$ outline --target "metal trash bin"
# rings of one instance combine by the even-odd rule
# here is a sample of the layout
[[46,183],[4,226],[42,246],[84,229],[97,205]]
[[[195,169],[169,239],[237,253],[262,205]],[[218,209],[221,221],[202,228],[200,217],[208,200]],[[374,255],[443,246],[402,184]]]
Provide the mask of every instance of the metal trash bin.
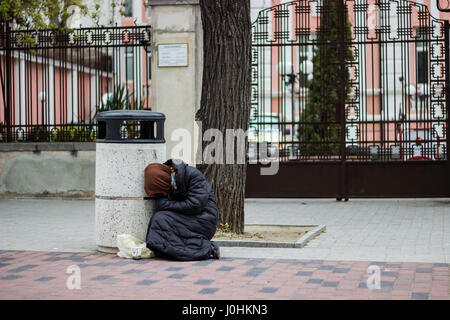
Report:
[[166,150],[164,135],[164,127],[165,115],[161,113],[143,110],[120,110],[102,112],[97,115],[98,131],[96,145],[95,201],[95,231],[96,243],[100,252],[114,253],[118,251],[116,243],[118,234],[130,234],[140,239],[145,240],[149,222],[154,210],[155,201],[147,196],[144,189],[144,171],[146,166],[151,163],[160,163],[164,162]]

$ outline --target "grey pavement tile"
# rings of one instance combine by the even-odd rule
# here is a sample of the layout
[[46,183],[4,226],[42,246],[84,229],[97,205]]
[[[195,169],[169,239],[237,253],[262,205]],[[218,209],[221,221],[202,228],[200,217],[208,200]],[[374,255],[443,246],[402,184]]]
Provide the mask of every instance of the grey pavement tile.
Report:
[[129,260],[129,263],[132,264],[147,264],[151,262],[149,261],[153,259],[141,259],[139,260]]
[[416,271],[416,273],[432,273],[432,268],[417,268]]
[[132,262],[125,260],[121,261],[119,261],[112,264],[112,266],[118,267],[127,265],[131,263],[132,263]]
[[180,279],[181,279],[187,276],[187,274],[176,273],[171,275],[167,278]]
[[311,259],[313,260],[309,260],[308,263],[319,264],[323,264],[324,262],[324,260],[316,259]]
[[122,273],[123,274],[139,274],[145,271],[143,270],[135,269],[131,269],[129,270],[128,270]]
[[164,270],[168,271],[179,271],[185,269],[182,267],[169,267]]
[[199,285],[208,285],[214,282],[214,280],[204,279],[199,279],[201,280],[196,280],[198,281],[194,282],[194,284]]
[[316,266],[316,265],[318,266],[323,264],[324,262],[324,260],[319,260],[315,259],[317,260],[310,260],[305,262],[305,266],[313,265]]
[[234,267],[227,266],[223,266],[215,270],[218,271],[223,271],[227,272],[232,270],[236,268]]
[[247,271],[244,275],[246,277],[257,277],[262,273],[268,269],[269,268],[265,268],[255,267]]
[[66,257],[52,256],[52,257],[42,260],[48,262],[65,261],[80,262],[84,262],[89,261],[89,260],[81,256],[72,256]]
[[57,257],[53,257],[52,255],[52,257],[45,259],[42,261],[50,262],[54,262],[59,261],[64,259],[65,258]]
[[199,294],[213,294],[219,290],[221,288],[204,288],[197,293]]
[[323,279],[319,279],[314,278],[310,279],[305,283],[320,284],[323,282]]
[[5,262],[13,260],[15,260],[15,258],[11,257],[0,257],[0,261]]
[[136,283],[137,285],[146,286],[151,285],[159,281],[157,280],[149,280],[145,279],[147,280],[143,280]]
[[429,294],[427,293],[421,293],[413,292],[411,296],[412,299],[423,300],[428,300],[429,296]]
[[323,281],[321,284],[321,286],[326,287],[337,287],[339,284],[339,282],[327,281]]
[[102,281],[102,283],[111,284],[116,284],[122,281],[121,279],[113,277],[114,278],[109,278]]
[[311,276],[313,273],[314,272],[308,271],[300,271],[295,274],[298,276]]
[[269,287],[264,287],[260,289],[259,292],[266,293],[275,293],[278,289],[279,288]]
[[243,264],[245,265],[257,265],[264,261],[264,259],[250,259],[245,263]]
[[381,288],[386,288],[386,287],[390,288],[394,287],[395,282],[391,281],[381,281],[380,284]]
[[333,273],[348,273],[350,269],[348,268],[334,268]]
[[381,274],[381,276],[394,277],[398,276],[398,272],[388,271],[382,271]]
[[100,263],[92,264],[91,265],[91,266],[98,267],[103,267],[112,266],[116,263],[110,262],[98,262]]
[[113,277],[112,275],[101,275],[91,278],[91,280],[104,280],[109,279]]
[[68,253],[62,252],[50,252],[45,255],[50,256],[57,256],[66,254]]
[[220,261],[232,261],[236,260],[236,258],[230,257],[222,257],[221,256]]
[[436,267],[449,267],[450,265],[446,263],[434,263],[433,266]]
[[89,260],[82,256],[78,256],[75,255],[68,257],[65,259],[62,260],[66,260],[74,262],[85,262],[89,261]]
[[278,262],[283,263],[294,265],[297,265],[305,263],[303,262],[298,260],[292,259],[282,259],[278,260]]
[[213,263],[213,259],[207,259],[209,260],[204,260],[197,262],[191,265],[194,266],[206,266],[212,263]]
[[0,268],[2,268],[10,265],[11,264],[4,263],[0,263]]
[[9,270],[6,272],[13,273],[18,273],[34,268],[38,266],[39,265],[35,265],[29,264],[30,265],[26,265],[10,270]]
[[13,280],[21,278],[23,278],[23,276],[14,274],[10,275],[4,276],[0,278],[2,280]]
[[303,265],[304,267],[311,268],[318,268],[322,265],[320,264],[311,263],[307,263]]
[[43,277],[39,278],[34,280],[34,281],[45,282],[55,279],[57,277]]
[[322,265],[318,268],[321,270],[334,270],[335,268],[335,266],[326,265]]

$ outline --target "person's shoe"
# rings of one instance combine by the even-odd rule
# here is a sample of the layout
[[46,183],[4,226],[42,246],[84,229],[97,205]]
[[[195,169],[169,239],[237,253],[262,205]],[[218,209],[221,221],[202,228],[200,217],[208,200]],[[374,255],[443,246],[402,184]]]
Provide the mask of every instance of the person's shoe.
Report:
[[212,258],[215,259],[220,259],[220,249],[218,245],[214,242],[211,242],[212,248]]

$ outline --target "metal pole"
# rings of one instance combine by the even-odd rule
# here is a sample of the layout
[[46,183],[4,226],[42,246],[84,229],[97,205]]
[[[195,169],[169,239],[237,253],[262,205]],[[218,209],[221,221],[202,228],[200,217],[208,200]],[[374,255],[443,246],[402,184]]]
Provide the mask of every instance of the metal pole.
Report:
[[[293,124],[295,120],[295,108],[294,106],[295,100],[294,96],[295,92],[295,85],[296,77],[294,69],[293,71],[292,69],[293,75],[291,87],[292,91],[291,92],[291,122],[292,124],[290,128],[291,137],[290,152],[289,156],[293,157],[295,156],[293,139],[294,135],[294,126]],[[283,137],[286,130],[286,126],[285,124],[284,128]]]
[[11,90],[11,36],[10,38],[11,31],[9,22],[5,22],[5,40],[6,44],[5,59],[5,75],[6,93],[5,91],[6,97],[5,113],[6,135],[6,142],[12,142],[11,111],[11,102],[12,104]]
[[341,134],[340,148],[341,158],[341,164],[340,177],[341,182],[339,198],[347,200],[347,194],[346,187],[347,181],[345,143],[345,133],[346,129],[345,120],[345,100],[346,86],[345,75],[347,71],[346,69],[345,60],[345,14],[344,0],[337,0],[338,2],[337,8],[338,20],[338,30],[340,29],[338,42],[340,65],[340,69],[341,81],[340,88],[339,103],[338,108],[341,108],[338,113],[340,118]]
[[[447,153],[446,158],[448,161],[450,154],[449,148],[450,144],[450,138],[448,132],[449,132],[450,118],[449,105],[450,107],[450,69],[449,71],[450,65],[449,49],[450,43],[449,35],[450,29],[450,24],[447,19],[444,24],[445,32],[445,78],[446,108],[446,126],[445,130],[447,138]],[[448,162],[448,166],[450,166],[450,162]]]

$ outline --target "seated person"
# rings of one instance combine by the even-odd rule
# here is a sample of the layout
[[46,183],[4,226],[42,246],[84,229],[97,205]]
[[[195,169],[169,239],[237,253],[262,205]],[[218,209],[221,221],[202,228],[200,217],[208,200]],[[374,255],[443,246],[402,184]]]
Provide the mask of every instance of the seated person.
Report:
[[203,174],[196,168],[188,165],[181,160],[169,159],[164,164],[156,163],[149,164],[145,170],[145,191],[148,196],[157,196],[155,211],[149,223],[146,240],[147,247],[160,257],[177,260],[189,260],[220,259],[219,247],[211,240],[215,233],[218,221],[218,211],[213,191]]

